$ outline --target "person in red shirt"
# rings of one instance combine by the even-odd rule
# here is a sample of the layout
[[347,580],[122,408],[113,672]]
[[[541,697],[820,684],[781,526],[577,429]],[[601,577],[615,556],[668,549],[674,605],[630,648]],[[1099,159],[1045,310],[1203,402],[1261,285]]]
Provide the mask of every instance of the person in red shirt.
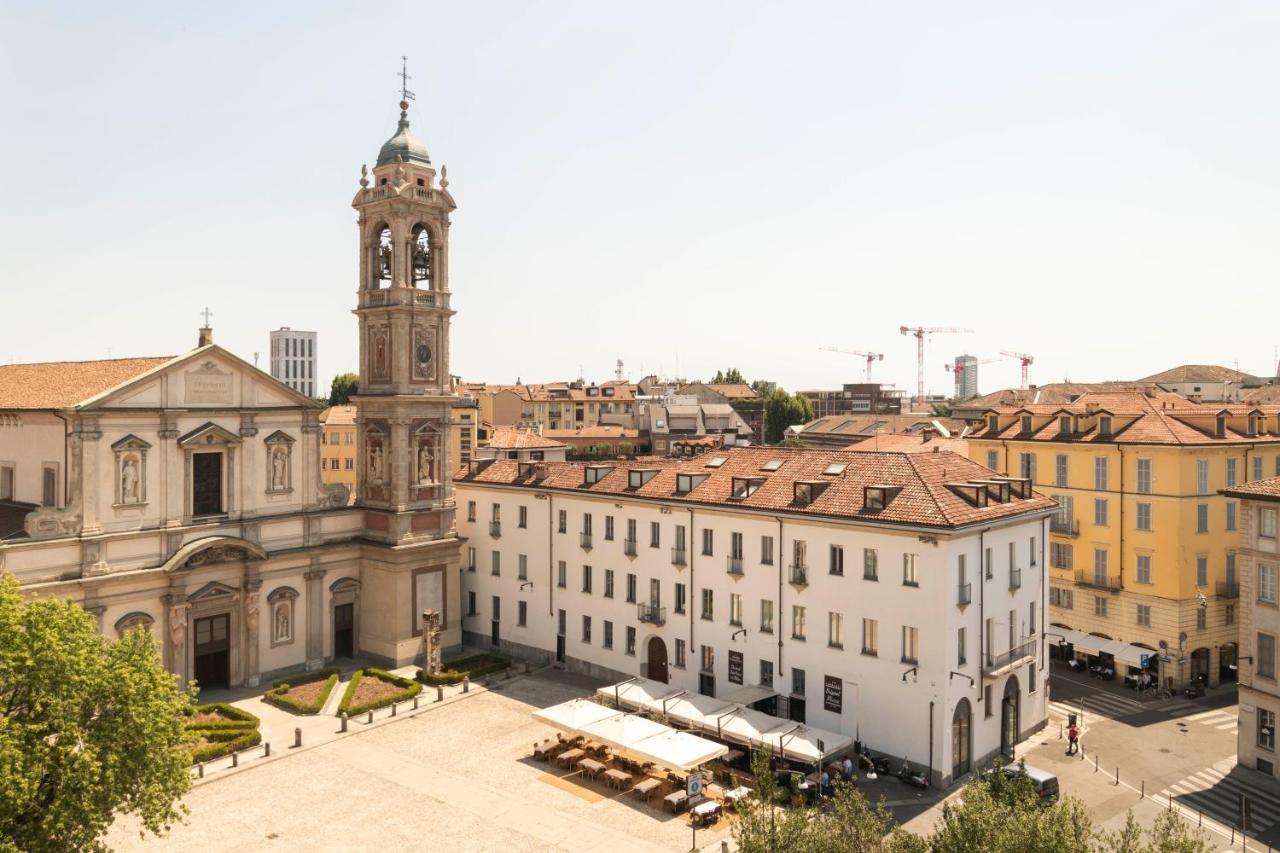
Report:
[[1075,754],[1078,750],[1079,728],[1073,724],[1068,728],[1068,746],[1067,755]]

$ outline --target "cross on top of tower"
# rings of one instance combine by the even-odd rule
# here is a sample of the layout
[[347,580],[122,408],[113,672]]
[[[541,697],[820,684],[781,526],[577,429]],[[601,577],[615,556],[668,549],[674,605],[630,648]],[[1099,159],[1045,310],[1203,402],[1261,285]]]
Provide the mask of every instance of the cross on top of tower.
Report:
[[210,320],[213,314],[207,306],[205,306],[204,310],[200,312],[204,320],[204,328],[210,328]]
[[407,56],[402,56],[402,70],[397,76],[401,77],[402,83],[401,89],[402,103],[402,109],[407,109],[407,101],[416,99],[415,93],[407,89],[407,81],[412,78],[407,72]]

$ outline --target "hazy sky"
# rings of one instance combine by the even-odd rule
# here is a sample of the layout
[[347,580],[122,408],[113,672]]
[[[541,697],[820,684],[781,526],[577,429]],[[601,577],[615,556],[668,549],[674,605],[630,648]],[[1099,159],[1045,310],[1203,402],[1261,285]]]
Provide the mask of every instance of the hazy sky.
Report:
[[[704,378],[725,365],[794,387],[832,387],[862,378],[862,360],[818,350],[823,344],[885,352],[877,377],[914,389],[916,349],[899,325],[973,326],[976,335],[936,335],[927,348],[927,385],[949,391],[944,362],[962,351],[990,359],[1006,348],[1035,354],[1032,381],[1133,378],[1182,362],[1214,362],[1270,374],[1275,367],[1280,179],[1280,4],[1272,2],[913,3],[554,2],[550,3],[7,3],[0,6],[0,282],[0,362],[172,354],[194,346],[200,308],[211,307],[217,341],[250,360],[278,325],[318,330],[322,381],[356,364],[356,226],[350,206],[361,168],[395,130],[399,55],[410,55],[413,130],[448,172],[458,206],[452,225],[453,371],[470,380],[609,378],[619,357],[631,379],[650,371]],[[1017,383],[1016,362],[983,366],[982,390]]]

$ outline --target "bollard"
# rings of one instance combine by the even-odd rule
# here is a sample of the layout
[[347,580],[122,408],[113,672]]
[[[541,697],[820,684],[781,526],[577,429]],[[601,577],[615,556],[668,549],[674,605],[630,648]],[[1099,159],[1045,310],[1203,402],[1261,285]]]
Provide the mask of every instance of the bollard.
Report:
[[436,701],[439,702],[443,700],[443,685],[437,685],[437,696]]
[[1098,759],[1096,755],[1095,756],[1095,773],[1098,772],[1099,767],[1098,766]]
[[1063,728],[1061,724],[1060,723],[1059,738],[1060,740],[1063,739]]
[[397,705],[393,702],[390,707],[390,716],[393,717],[397,716]]
[[[1198,811],[1198,821],[1197,826],[1202,828],[1203,816],[1202,811]],[[1172,811],[1172,799],[1170,799],[1170,808]]]
[[238,752],[231,752],[232,764],[232,768],[238,767]]
[[413,698],[413,710],[417,710],[419,706],[419,698],[416,694]]
[[367,724],[373,724],[373,711],[369,709],[367,717]]
[[348,730],[348,716],[346,712],[341,712],[339,716],[341,729],[339,730],[343,733],[346,733]]
[[203,779],[205,771],[205,766],[203,762],[198,764],[198,774],[199,778]]
[[264,744],[264,757],[270,757],[271,747],[269,741]]
[[1141,786],[1140,799],[1145,799],[1145,780],[1142,780]]
[[295,735],[294,748],[299,748],[302,744],[302,734],[300,728],[295,728]]
[[1115,771],[1115,782],[1114,784],[1118,786],[1119,782],[1119,768],[1117,767]]
[[464,676],[463,683],[463,688],[462,692],[465,693],[469,692],[469,676]]

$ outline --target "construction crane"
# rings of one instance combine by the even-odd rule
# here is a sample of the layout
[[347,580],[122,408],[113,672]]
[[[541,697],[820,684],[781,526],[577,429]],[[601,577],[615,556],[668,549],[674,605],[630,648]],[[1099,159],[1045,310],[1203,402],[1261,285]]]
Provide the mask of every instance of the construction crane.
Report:
[[1034,361],[1034,357],[1028,354],[1010,351],[1001,351],[1002,356],[1019,360],[1021,364],[1021,389],[1026,390],[1028,387],[1028,377],[1029,367]]
[[827,346],[825,347],[820,347],[821,350],[855,356],[864,358],[866,362],[865,373],[865,379],[868,383],[871,381],[872,367],[873,362],[884,359],[884,354],[865,351],[839,348],[837,347]]
[[914,336],[917,341],[918,376],[917,393],[914,401],[917,407],[923,408],[925,400],[924,385],[925,364],[924,353],[924,344],[925,336],[937,333],[973,333],[974,329],[947,327],[910,327],[903,325],[900,329],[900,334]]

